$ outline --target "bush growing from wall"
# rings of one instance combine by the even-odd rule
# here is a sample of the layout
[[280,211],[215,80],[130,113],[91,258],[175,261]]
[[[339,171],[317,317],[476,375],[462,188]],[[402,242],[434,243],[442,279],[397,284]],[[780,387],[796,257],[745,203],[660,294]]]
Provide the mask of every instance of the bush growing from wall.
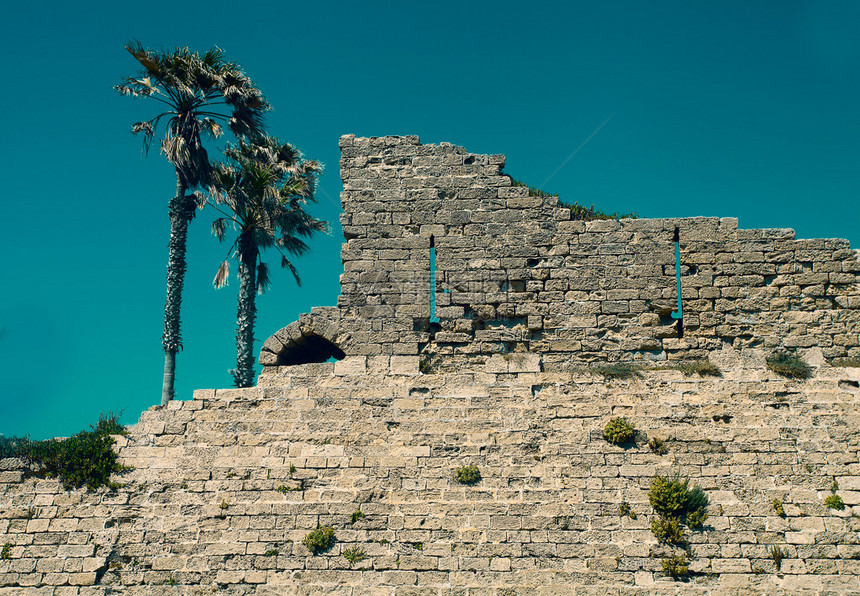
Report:
[[315,555],[322,551],[326,550],[332,546],[335,540],[334,531],[332,527],[319,527],[307,535],[301,542]]
[[625,445],[632,441],[635,435],[635,429],[634,425],[630,423],[623,418],[613,418],[608,422],[604,428],[604,438],[609,442],[616,445]]
[[89,490],[105,486],[115,487],[110,482],[110,475],[129,469],[119,464],[117,455],[112,448],[114,441],[111,434],[125,434],[125,429],[119,422],[116,413],[101,414],[96,425],[69,438],[61,440],[50,439],[41,441],[30,441],[28,437],[11,437],[0,442],[0,457],[14,457],[23,459],[36,469],[36,473],[59,478],[66,489],[77,488],[85,485]]

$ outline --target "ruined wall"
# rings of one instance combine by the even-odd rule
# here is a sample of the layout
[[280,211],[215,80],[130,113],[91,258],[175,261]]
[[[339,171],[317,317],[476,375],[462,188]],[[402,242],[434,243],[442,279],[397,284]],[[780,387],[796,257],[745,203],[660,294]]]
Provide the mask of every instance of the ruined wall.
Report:
[[[463,595],[576,594],[853,595],[860,589],[860,440],[860,369],[821,367],[812,381],[786,381],[763,368],[761,354],[748,361],[723,350],[711,356],[725,372],[721,379],[686,377],[676,371],[646,372],[643,379],[609,382],[589,373],[505,372],[419,373],[417,356],[348,357],[338,363],[310,364],[264,373],[259,388],[197,391],[193,400],[150,409],[118,446],[122,461],[136,469],[116,479],[128,484],[114,492],[63,491],[56,480],[29,479],[13,469],[0,477],[0,544],[11,543],[10,559],[0,560],[0,594],[201,594],[221,590],[231,594]],[[675,582],[661,570],[661,559],[678,550],[659,545],[650,530],[648,487],[654,475],[678,471],[708,491],[710,516],[703,530],[689,533],[690,580]],[[601,431],[611,416],[624,416],[637,425],[636,445],[624,449],[606,442]],[[337,541],[331,549],[313,556],[301,542],[317,526],[333,526]],[[468,487],[454,480],[456,468],[477,464],[483,480]],[[823,505],[835,479],[847,509],[838,512]],[[527,354],[509,359],[507,372],[528,368]],[[367,558],[352,565],[342,555],[349,549],[361,548]],[[667,453],[653,453],[646,444],[654,436],[666,441]],[[770,554],[774,546],[786,554],[778,570]],[[621,502],[627,502],[637,518],[618,515]],[[773,498],[784,502],[784,517],[774,511]]]
[[[344,264],[338,308],[327,312],[348,354],[422,354],[440,367],[485,362],[488,355],[522,351],[539,354],[545,370],[561,370],[582,361],[700,358],[723,346],[799,349],[819,346],[827,357],[860,356],[860,287],[857,282],[860,265],[846,240],[797,240],[789,229],[738,230],[736,218],[633,219],[584,222],[571,220],[571,212],[554,197],[531,197],[527,187],[511,187],[511,179],[501,172],[505,159],[502,155],[476,155],[452,144],[422,145],[416,136],[361,138],[342,136]],[[673,234],[679,228],[685,336],[679,340],[670,312],[677,307]],[[440,329],[430,329],[430,238],[432,234],[437,255],[436,294]],[[275,365],[286,332],[263,347],[262,364]]]
[[[577,222],[555,198],[533,197],[501,173],[504,157],[474,155],[452,145],[420,145],[416,137],[355,138],[343,137],[344,270],[339,305],[312,309],[265,342],[258,388],[196,391],[193,400],[150,409],[117,445],[122,462],[133,467],[116,491],[64,491],[57,480],[33,477],[19,461],[0,461],[0,594],[290,594],[509,596],[513,594],[784,594],[857,596],[860,588],[860,369],[831,367],[826,359],[858,355],[858,262],[844,240],[794,240],[791,230],[738,230],[736,220],[709,218]],[[687,552],[659,544],[652,533],[648,488],[656,473],[687,475],[711,497],[706,527],[690,534]],[[641,378],[609,381],[579,363],[601,360],[664,360],[706,356],[723,371],[719,378],[686,377],[677,370],[646,370]],[[785,380],[765,368],[765,356],[778,348],[797,349],[815,368],[811,380]],[[680,339],[668,313],[676,307],[673,231],[679,227],[686,334]],[[637,425],[636,444],[618,448],[602,438],[606,422],[620,415]],[[314,556],[301,541],[318,526],[332,526],[337,542]],[[681,552],[690,560],[691,578],[676,582],[662,570],[661,559]],[[430,323],[430,235],[435,241],[438,324]],[[471,486],[457,483],[454,472],[463,465],[478,465],[483,480]],[[841,511],[824,506],[834,489],[847,506]],[[664,439],[667,452],[651,451],[648,440]],[[367,558],[351,563],[343,555],[359,548]],[[775,547],[786,555],[778,567],[771,554]],[[623,502],[638,515],[620,515]]]

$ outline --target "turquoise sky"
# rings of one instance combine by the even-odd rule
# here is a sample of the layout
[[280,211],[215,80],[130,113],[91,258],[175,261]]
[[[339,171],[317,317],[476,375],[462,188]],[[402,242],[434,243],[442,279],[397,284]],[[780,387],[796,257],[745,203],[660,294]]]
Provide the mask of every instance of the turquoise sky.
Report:
[[[200,51],[217,44],[256,81],[275,108],[268,118],[268,130],[326,164],[313,214],[332,222],[332,236],[316,240],[312,254],[297,261],[305,283],[298,289],[288,273],[277,270],[271,291],[258,300],[260,341],[314,305],[335,305],[340,267],[338,137],[417,133],[425,143],[453,142],[473,152],[507,154],[506,172],[572,202],[651,217],[708,215],[739,217],[741,227],[794,227],[799,237],[840,237],[860,247],[860,35],[860,3],[815,1],[669,2],[387,3],[361,2],[245,3],[226,2],[72,3],[54,1],[5,6],[0,41],[4,61],[2,107],[3,235],[7,252],[0,299],[0,433],[42,437],[73,434],[96,419],[100,411],[124,410],[123,422],[134,423],[142,410],[159,402],[163,359],[161,347],[169,198],[175,187],[171,166],[156,152],[144,160],[139,139],[130,135],[130,123],[154,116],[153,102],[120,97],[111,87],[136,69],[122,45],[133,37],[154,48],[187,45]],[[192,389],[231,386],[228,370],[235,366],[234,328],[237,281],[217,293],[210,283],[226,251],[208,232],[208,214],[192,222],[183,317],[185,349],[178,357],[177,397],[190,400]]]

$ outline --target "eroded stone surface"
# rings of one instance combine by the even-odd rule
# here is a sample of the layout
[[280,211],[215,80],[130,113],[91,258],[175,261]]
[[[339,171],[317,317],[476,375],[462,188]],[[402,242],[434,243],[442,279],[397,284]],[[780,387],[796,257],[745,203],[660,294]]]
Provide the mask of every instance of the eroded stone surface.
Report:
[[[595,373],[508,372],[529,365],[506,361],[498,370],[417,373],[417,356],[392,356],[396,363],[354,357],[335,364],[284,367],[265,387],[203,391],[169,409],[151,408],[117,445],[122,461],[136,469],[117,480],[128,484],[114,492],[63,491],[56,480],[24,479],[0,484],[0,543],[12,543],[11,559],[0,561],[0,585],[14,593],[64,586],[62,593],[148,593],[216,587],[236,594],[389,594],[518,593],[575,593],[586,588],[612,594],[855,594],[858,580],[858,519],[860,392],[860,369],[819,368],[811,381],[786,380],[757,365],[758,359],[722,353],[723,377],[705,379],[670,370],[644,372],[641,379],[608,381]],[[711,496],[706,530],[690,533],[692,580],[678,584],[662,574],[660,560],[667,552],[651,535],[647,490],[653,475],[687,474]],[[621,449],[602,438],[603,425],[617,415],[637,425],[637,445]],[[313,556],[300,542],[319,525],[333,526],[338,542],[329,550]],[[455,482],[456,468],[477,464],[483,480],[471,487]],[[849,508],[839,513],[823,505],[835,480]],[[351,566],[342,553],[357,546],[368,558]],[[667,454],[654,454],[646,444],[654,436],[666,441]],[[769,552],[773,545],[786,551],[778,573]],[[620,502],[627,502],[638,518],[619,517]],[[776,514],[772,500],[782,501],[787,516]],[[0,468],[18,469],[21,465],[5,460]],[[373,374],[375,367],[400,373]]]

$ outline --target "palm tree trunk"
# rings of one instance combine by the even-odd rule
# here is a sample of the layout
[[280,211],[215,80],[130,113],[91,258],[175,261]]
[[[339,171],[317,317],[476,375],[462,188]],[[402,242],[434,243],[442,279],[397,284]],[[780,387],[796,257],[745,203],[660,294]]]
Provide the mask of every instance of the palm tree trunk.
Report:
[[256,294],[256,264],[258,252],[252,233],[243,232],[240,236],[238,244],[239,262],[239,270],[238,274],[240,281],[237,315],[237,330],[236,334],[237,348],[237,368],[233,373],[236,387],[249,387],[253,385],[254,377],[254,329],[256,314],[255,298]]
[[167,272],[167,294],[165,306],[164,331],[162,341],[165,354],[165,361],[161,405],[164,406],[174,398],[174,388],[176,355],[182,346],[180,330],[180,316],[181,298],[186,268],[186,248],[188,224],[194,215],[194,203],[185,196],[186,186],[182,177],[177,170],[177,181],[176,196],[171,199],[169,206],[169,216],[171,224]]

